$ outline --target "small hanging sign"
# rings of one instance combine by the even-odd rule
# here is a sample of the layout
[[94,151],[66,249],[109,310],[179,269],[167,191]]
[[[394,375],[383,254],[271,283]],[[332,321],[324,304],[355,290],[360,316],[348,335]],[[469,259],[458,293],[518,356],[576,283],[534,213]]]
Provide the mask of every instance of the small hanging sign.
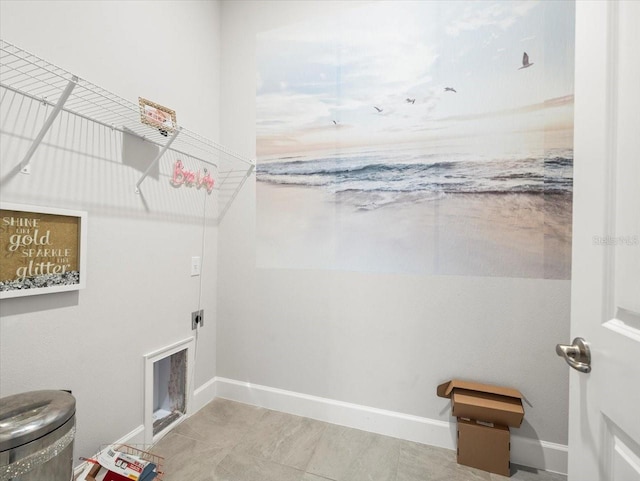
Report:
[[198,189],[204,187],[209,194],[212,192],[215,181],[208,171],[204,168],[204,173],[189,170],[185,168],[181,160],[176,160],[172,178],[170,182],[175,187],[179,187],[183,185],[189,187],[194,187]]
[[141,122],[157,128],[161,134],[166,137],[169,133],[174,131],[177,125],[176,118],[176,114],[174,110],[168,108],[143,98],[139,96],[139,102],[141,118]]

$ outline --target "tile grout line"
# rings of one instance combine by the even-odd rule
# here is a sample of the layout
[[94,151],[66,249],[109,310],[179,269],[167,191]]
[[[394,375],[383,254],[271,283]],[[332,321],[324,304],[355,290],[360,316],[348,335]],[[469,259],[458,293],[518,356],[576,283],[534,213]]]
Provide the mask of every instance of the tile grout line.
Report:
[[[217,469],[219,465],[233,453],[233,452],[242,442],[248,435],[252,428],[254,428],[257,423],[266,415],[269,410],[262,408],[258,407],[258,409],[265,410],[254,422],[249,424],[244,432],[237,442],[230,447],[227,451],[226,455],[219,461],[214,469]],[[221,467],[220,469],[224,470],[227,474],[232,475],[225,468]],[[246,456],[250,455],[244,454]]]
[[[320,443],[320,441],[324,435],[328,427],[327,423],[321,421],[313,420],[316,422],[321,424],[321,430],[313,446],[313,448],[304,469],[305,473],[309,473],[307,470],[310,464],[316,453],[316,451]],[[312,472],[308,474],[313,474]]]
[[398,441],[398,447],[396,461],[395,466],[395,470],[393,478],[393,481],[397,481],[399,468],[400,458],[402,447],[402,443]]

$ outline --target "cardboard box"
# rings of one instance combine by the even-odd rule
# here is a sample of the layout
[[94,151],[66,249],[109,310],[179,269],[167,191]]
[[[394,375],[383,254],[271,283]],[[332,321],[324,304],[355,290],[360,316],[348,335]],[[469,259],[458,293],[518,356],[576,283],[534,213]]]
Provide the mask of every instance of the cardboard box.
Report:
[[524,409],[522,403],[522,394],[514,389],[460,380],[452,380],[438,386],[437,391],[438,396],[452,399],[452,415],[459,418],[465,418],[513,427],[520,427],[524,416]]
[[79,479],[81,481],[96,481],[96,478],[102,467],[98,464],[94,464],[92,465],[91,465],[88,472],[84,478],[81,475]]
[[510,436],[509,427],[521,427],[524,415],[521,393],[515,389],[460,380],[452,380],[437,386],[437,396],[451,399],[452,413],[457,419],[458,449],[458,463],[510,477]]
[[457,453],[457,463],[505,476],[510,477],[510,435],[508,427],[497,425],[487,425],[472,420],[458,419],[457,426],[457,436],[458,440]]

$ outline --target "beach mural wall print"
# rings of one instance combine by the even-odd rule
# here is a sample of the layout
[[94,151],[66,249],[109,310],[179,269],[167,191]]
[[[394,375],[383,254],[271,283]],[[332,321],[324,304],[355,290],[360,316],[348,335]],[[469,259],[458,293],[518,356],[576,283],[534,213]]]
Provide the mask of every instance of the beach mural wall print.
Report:
[[428,2],[376,2],[333,16],[262,33],[257,37],[257,265],[262,268],[323,269],[428,275],[489,276],[549,279],[570,279],[573,144],[574,3],[565,1],[487,2]]

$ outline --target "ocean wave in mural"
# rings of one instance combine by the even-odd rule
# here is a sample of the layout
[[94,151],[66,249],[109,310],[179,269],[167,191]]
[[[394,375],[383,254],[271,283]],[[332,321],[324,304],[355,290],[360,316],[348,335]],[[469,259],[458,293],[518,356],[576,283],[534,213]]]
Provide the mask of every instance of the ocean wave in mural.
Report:
[[[373,272],[569,279],[570,275],[573,148],[573,33],[574,15],[573,2],[379,2],[367,7],[351,10],[336,17],[268,32],[258,37],[257,144],[257,266],[279,268],[336,269]],[[376,19],[381,20],[376,32],[370,30]]]

